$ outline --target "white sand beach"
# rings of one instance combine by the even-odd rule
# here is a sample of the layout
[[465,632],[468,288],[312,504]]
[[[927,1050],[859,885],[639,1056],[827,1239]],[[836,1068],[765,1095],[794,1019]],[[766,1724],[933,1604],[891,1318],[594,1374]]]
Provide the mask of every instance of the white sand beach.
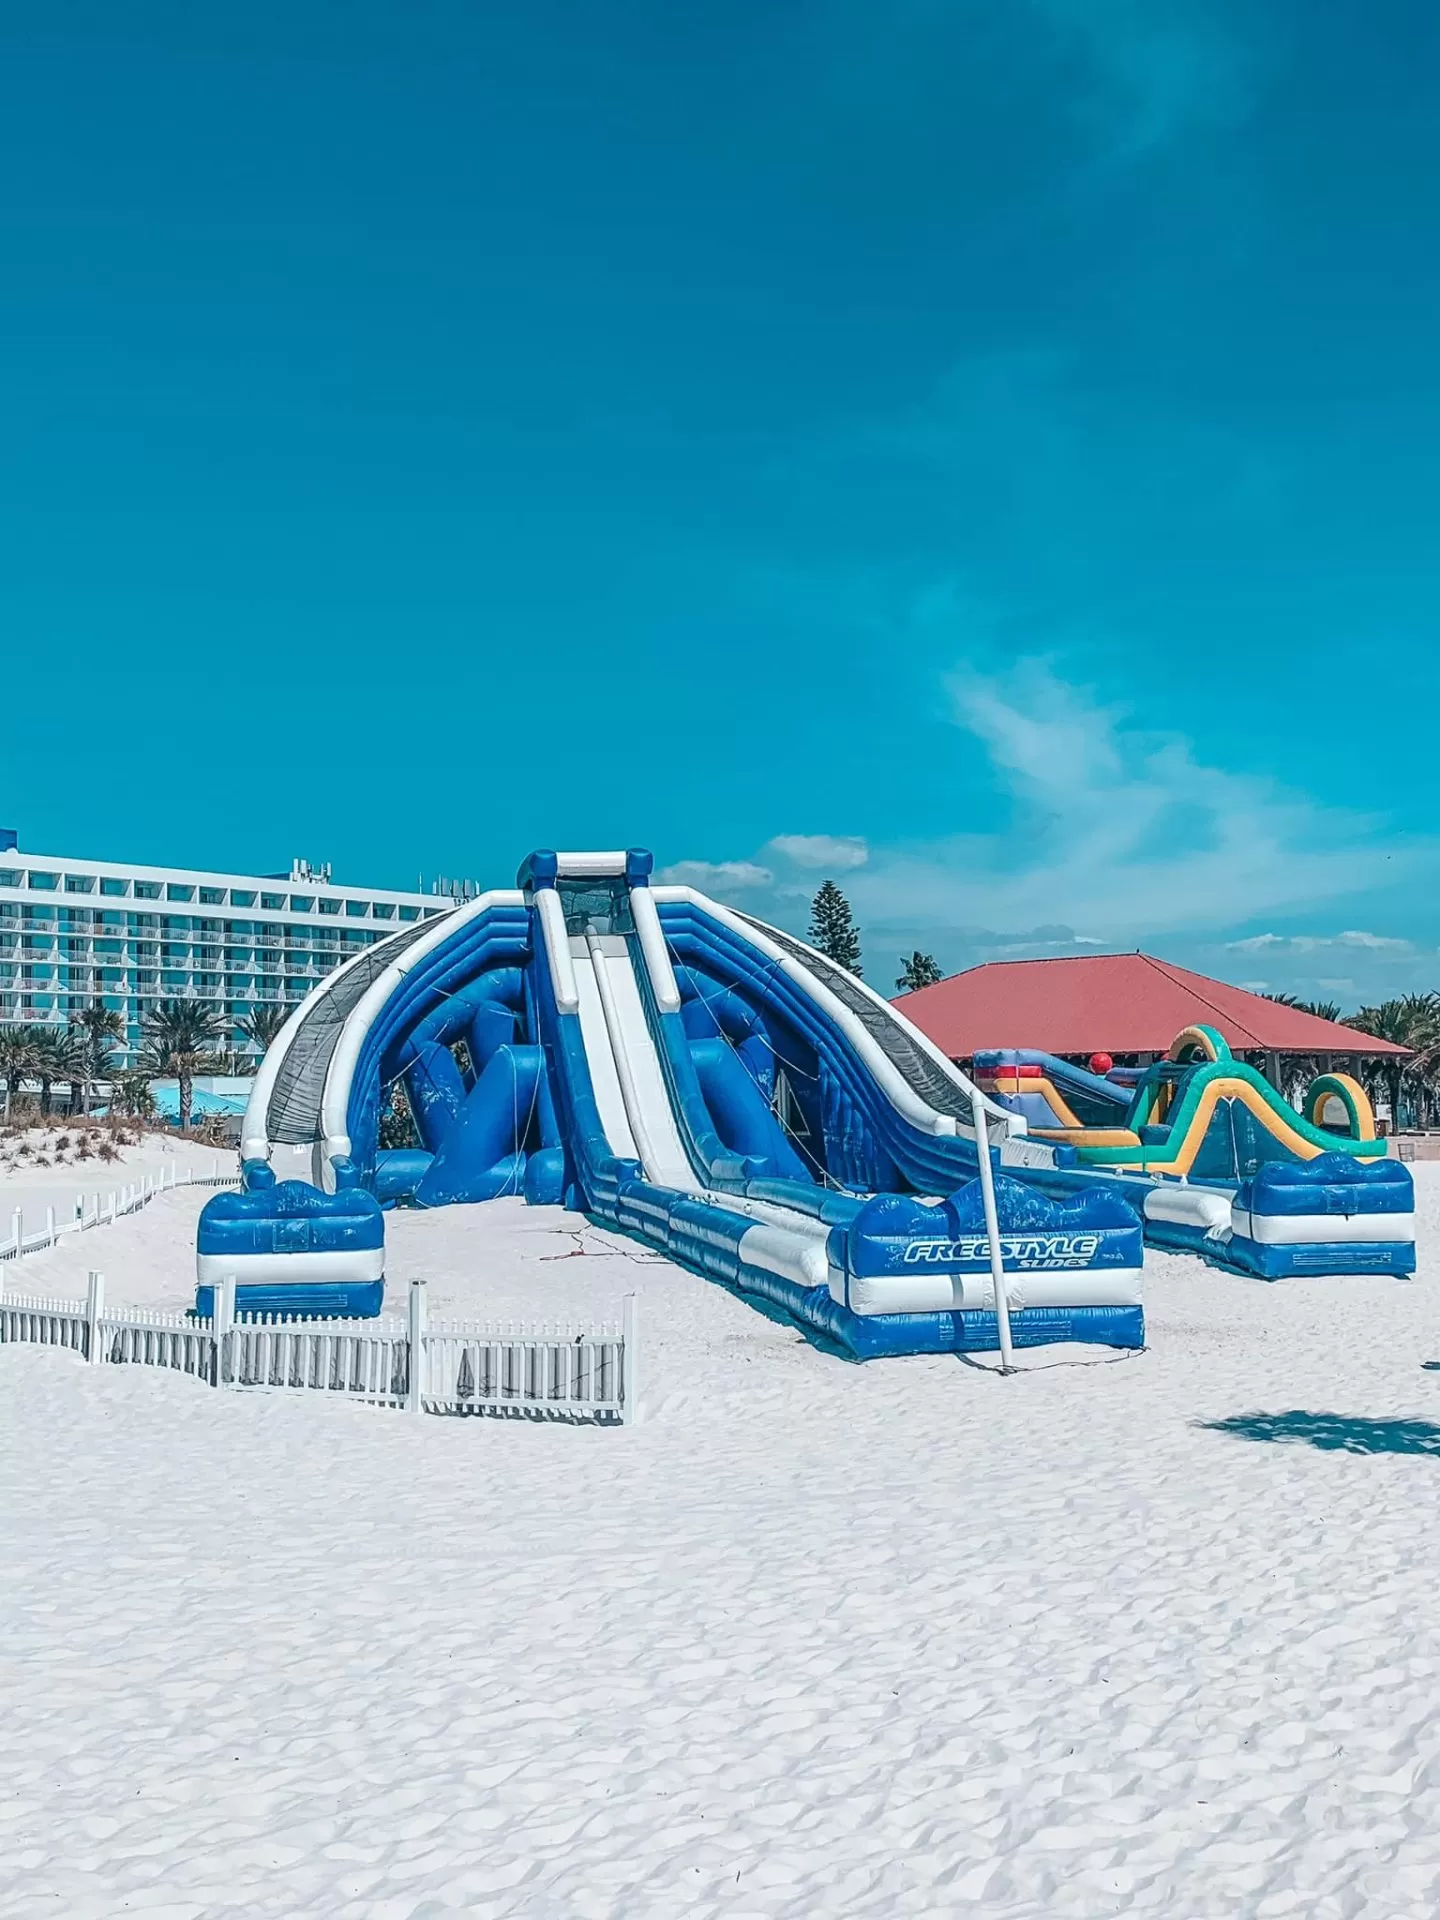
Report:
[[[115,1130],[78,1120],[20,1129],[0,1137],[0,1244],[12,1239],[14,1214],[21,1211],[27,1236],[44,1229],[51,1208],[58,1224],[74,1218],[81,1204],[142,1181],[148,1175],[166,1179],[236,1170],[235,1153],[202,1145],[169,1132],[140,1128]],[[103,1159],[95,1148],[106,1147],[112,1157]]]
[[[1147,1256],[1145,1354],[1054,1349],[1010,1379],[953,1357],[844,1365],[723,1290],[574,1217],[512,1203],[389,1217],[392,1304],[424,1276],[435,1311],[613,1314],[627,1290],[640,1296],[644,1422],[610,1431],[405,1416],[298,1395],[212,1392],[185,1378],[20,1346],[0,1351],[0,1698],[0,1919],[305,1915],[405,1920],[452,1914],[630,1920],[963,1914],[1071,1920],[1115,1915],[1430,1919],[1440,1908],[1440,1529],[1440,1167],[1416,1167],[1423,1253],[1418,1278],[1251,1282],[1176,1256]],[[114,1301],[188,1302],[197,1191],[6,1269],[6,1285],[73,1295],[99,1267]]]

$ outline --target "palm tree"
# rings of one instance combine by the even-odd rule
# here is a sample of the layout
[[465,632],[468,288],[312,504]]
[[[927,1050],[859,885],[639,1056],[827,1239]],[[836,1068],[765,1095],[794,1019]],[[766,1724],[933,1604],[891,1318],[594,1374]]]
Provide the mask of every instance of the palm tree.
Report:
[[1290,1007],[1324,1020],[1337,1022],[1341,1013],[1339,1002],[1307,1000],[1285,992],[1262,992],[1259,996],[1279,1005]]
[[116,1104],[126,1116],[142,1119],[152,1117],[156,1110],[156,1103],[150,1084],[149,1075],[142,1069],[121,1074],[116,1086]]
[[180,1130],[189,1129],[194,1075],[210,1067],[210,1046],[225,1035],[226,1023],[217,1008],[198,1000],[172,999],[158,1002],[145,1019],[143,1067],[148,1074],[158,1077],[173,1075],[178,1081]]
[[1371,1007],[1363,1007],[1344,1018],[1343,1024],[1365,1034],[1391,1042],[1406,1049],[1415,1057],[1411,1060],[1392,1055],[1382,1056],[1372,1069],[1372,1077],[1381,1080],[1390,1095],[1392,1128],[1399,1129],[1401,1101],[1407,1071],[1426,1071],[1423,1063],[1440,1055],[1440,993],[1409,993]]
[[14,1097],[19,1091],[25,1079],[37,1077],[43,1030],[32,1024],[0,1026],[0,1071],[5,1077],[5,1091],[3,1117],[6,1125],[10,1122]]
[[258,1005],[236,1023],[238,1031],[263,1055],[273,1043],[288,1017],[289,1009],[282,1004],[264,1005]]
[[940,982],[944,977],[941,967],[932,955],[916,949],[902,964],[902,969],[895,982],[897,989],[903,993],[910,993]]
[[125,1040],[125,1028],[122,1014],[95,1001],[80,1016],[78,1027],[86,1058],[83,1085],[83,1109],[88,1115],[91,1095],[96,1082],[110,1077],[113,1067],[112,1043]]
[[40,1110],[42,1117],[50,1117],[53,1085],[58,1080],[68,1081],[71,1089],[69,1111],[77,1111],[87,1063],[85,1043],[72,1029],[38,1028],[40,1037],[33,1070],[40,1083]]

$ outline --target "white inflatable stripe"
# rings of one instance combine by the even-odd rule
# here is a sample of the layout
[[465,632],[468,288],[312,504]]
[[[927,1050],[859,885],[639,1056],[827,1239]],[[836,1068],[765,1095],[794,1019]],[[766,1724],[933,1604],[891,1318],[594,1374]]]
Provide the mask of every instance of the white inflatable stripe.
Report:
[[658,1010],[665,1014],[677,1012],[681,1004],[681,998],[651,888],[647,887],[631,889],[630,900],[639,943]]
[[1206,1232],[1231,1225],[1232,1206],[1229,1194],[1185,1186],[1167,1184],[1154,1187],[1143,1196],[1145,1219],[1197,1227]]
[[624,851],[614,852],[561,852],[556,855],[558,876],[569,878],[613,877],[625,873],[626,857]]
[[[738,1251],[742,1262],[760,1267],[807,1288],[830,1285],[830,1272],[824,1237],[816,1238],[782,1226],[762,1224],[748,1229],[740,1239]],[[717,1195],[717,1204],[726,1205],[727,1201]]]
[[553,991],[559,1012],[569,1014],[576,1012],[579,1004],[577,984],[565,924],[563,908],[554,889],[544,888],[534,893],[533,904],[547,957]]
[[[848,1280],[848,1306],[858,1314],[994,1309],[994,1282],[989,1272],[959,1273],[919,1271]],[[1074,1271],[1007,1271],[1005,1279],[1007,1299],[1012,1313],[1033,1307],[1134,1306],[1142,1302],[1140,1267]],[[844,1275],[831,1276],[831,1296],[844,1305]]]
[[1233,1235],[1259,1245],[1370,1244],[1410,1243],[1416,1238],[1414,1214],[1377,1213],[1346,1215],[1272,1215],[1256,1214],[1234,1207],[1231,1217]]
[[203,1287],[217,1284],[228,1275],[234,1275],[238,1285],[328,1281],[363,1284],[384,1278],[384,1247],[357,1250],[337,1249],[283,1253],[246,1254],[231,1252],[223,1254],[202,1254],[197,1257],[198,1281]]

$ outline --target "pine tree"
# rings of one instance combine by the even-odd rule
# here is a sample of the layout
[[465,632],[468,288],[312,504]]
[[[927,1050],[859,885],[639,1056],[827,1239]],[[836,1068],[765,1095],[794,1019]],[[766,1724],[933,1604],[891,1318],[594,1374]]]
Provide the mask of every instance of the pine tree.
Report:
[[938,963],[932,955],[916,950],[903,963],[895,984],[900,993],[910,993],[940,982],[944,976]]
[[810,942],[823,954],[838,965],[858,976],[862,974],[860,939],[848,900],[835,883],[827,879],[814,897],[809,934]]

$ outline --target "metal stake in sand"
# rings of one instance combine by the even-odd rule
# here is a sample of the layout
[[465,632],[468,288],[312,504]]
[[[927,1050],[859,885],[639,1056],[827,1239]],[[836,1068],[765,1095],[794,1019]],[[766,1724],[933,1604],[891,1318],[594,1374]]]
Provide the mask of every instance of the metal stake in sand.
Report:
[[1013,1353],[1009,1312],[989,1144],[987,1119],[982,1097],[977,1088],[972,1097],[972,1113],[976,1135],[982,1196],[990,1258],[1001,1360],[1001,1372],[1006,1375],[1013,1371]]

